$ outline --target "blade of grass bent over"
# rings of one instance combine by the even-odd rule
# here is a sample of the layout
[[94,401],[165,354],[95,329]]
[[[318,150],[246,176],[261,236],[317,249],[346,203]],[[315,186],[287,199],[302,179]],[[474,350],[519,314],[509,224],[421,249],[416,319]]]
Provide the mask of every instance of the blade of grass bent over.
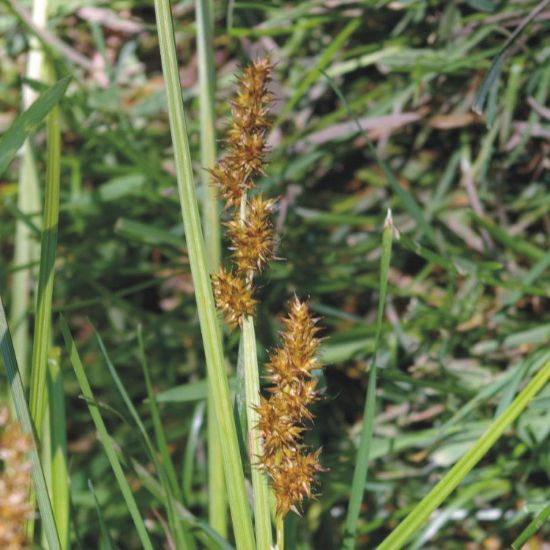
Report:
[[63,96],[66,90],[70,80],[70,75],[60,80],[45,92],[23,113],[17,118],[9,129],[5,132],[0,141],[0,175],[2,175],[27,137],[31,135],[38,127],[44,118],[59,101]]
[[489,427],[473,446],[432,489],[416,506],[410,513],[377,548],[377,550],[397,550],[404,546],[417,529],[428,519],[430,515],[462,481],[467,475],[492,447],[505,431],[524,410],[535,395],[543,388],[550,378],[550,362],[548,362],[533,378],[501,415]]
[[224,367],[224,359],[221,344],[221,334],[210,281],[196,197],[177,61],[169,0],[154,0],[163,72],[166,82],[170,127],[176,165],[178,189],[193,281],[210,385],[214,399],[214,408],[224,463],[225,476],[233,526],[238,548],[253,550],[255,546],[250,512],[245,486],[243,469],[239,453],[236,429],[232,414],[228,382]]
[[[213,44],[213,6],[211,0],[196,0],[197,39],[199,87],[200,129],[202,178],[202,215],[207,257],[210,270],[215,272],[219,268],[221,255],[221,246],[219,210],[216,187],[212,184],[207,170],[215,167],[216,157],[215,106],[215,74]],[[222,456],[215,418],[212,389],[209,389],[207,404],[208,473],[208,514],[210,525],[223,536],[227,537],[227,514]]]
[[139,537],[144,549],[147,550],[153,550],[153,546],[150,539],[133,494],[110,438],[108,432],[95,401],[93,393],[86,375],[77,349],[68,326],[63,317],[61,317],[60,321],[62,333],[69,353],[69,357],[83,395],[86,400],[89,411],[96,428],[99,437],[124,498],[126,504],[131,515]]
[[352,484],[350,500],[346,519],[343,549],[352,550],[355,546],[355,537],[359,515],[367,478],[370,448],[372,440],[375,409],[377,368],[376,359],[379,346],[384,314],[388,277],[391,255],[393,232],[393,224],[390,210],[388,213],[384,227],[382,242],[382,250],[380,268],[380,286],[376,328],[374,349],[370,367],[366,400],[363,418],[364,423],[356,460]]
[[0,347],[12,399],[22,430],[31,437],[33,444],[29,452],[31,462],[33,482],[44,533],[50,550],[61,550],[58,534],[42,468],[30,413],[27,404],[20,374],[10,333],[8,327],[3,304],[0,297]]

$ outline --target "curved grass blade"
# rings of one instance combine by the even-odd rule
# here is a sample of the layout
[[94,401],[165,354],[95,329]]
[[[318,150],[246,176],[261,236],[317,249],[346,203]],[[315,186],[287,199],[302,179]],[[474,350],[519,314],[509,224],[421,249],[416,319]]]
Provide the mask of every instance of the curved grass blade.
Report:
[[377,550],[398,550],[403,547],[420,526],[427,520],[430,515],[447,497],[486,454],[510,425],[524,410],[535,395],[543,388],[550,378],[550,362],[547,362],[543,368],[539,371],[499,418],[495,420],[473,446],[451,469],[415,507],[412,511],[377,548]]
[[[484,109],[487,98],[492,89],[497,85],[504,61],[510,52],[511,47],[530,22],[550,4],[550,0],[543,0],[538,4],[520,24],[511,35],[495,58],[489,70],[477,92],[471,109],[477,114],[482,114]],[[488,120],[490,127],[492,120]]]
[[46,116],[51,110],[62,98],[72,77],[66,76],[60,80],[45,92],[24,112],[18,117],[2,137],[0,141],[0,176],[6,169],[27,137],[31,135],[38,127]]
[[99,346],[107,365],[112,378],[128,410],[144,441],[147,452],[148,452],[168,496],[165,503],[166,510],[172,534],[176,542],[178,548],[182,546],[190,550],[194,550],[196,547],[194,540],[186,528],[180,522],[176,520],[176,515],[174,509],[174,495],[170,493],[170,488],[167,474],[157,458],[157,452],[153,445],[145,427],[115,368],[108,355],[102,339],[97,330],[95,333]]
[[131,515],[142,545],[145,550],[153,550],[153,546],[129,484],[109,436],[107,429],[95,403],[95,399],[85,372],[77,349],[69,328],[63,317],[60,318],[61,329],[69,355],[70,360],[74,370],[82,392],[87,402],[88,407],[96,428],[97,432],[124,498],[126,504]]

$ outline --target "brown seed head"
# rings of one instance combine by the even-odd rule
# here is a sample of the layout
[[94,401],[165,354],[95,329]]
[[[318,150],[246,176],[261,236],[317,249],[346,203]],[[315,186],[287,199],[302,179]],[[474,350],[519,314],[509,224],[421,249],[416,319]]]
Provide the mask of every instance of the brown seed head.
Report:
[[238,85],[238,90],[235,98],[232,102],[232,121],[226,136],[227,154],[211,172],[213,182],[219,186],[223,197],[229,207],[237,206],[244,192],[254,186],[252,179],[253,175],[263,173],[263,166],[265,162],[266,144],[266,133],[270,126],[269,113],[268,107],[272,100],[272,96],[268,89],[272,69],[269,60],[261,59],[255,61],[244,70]]
[[232,256],[239,274],[246,275],[255,271],[260,272],[273,257],[274,246],[273,227],[270,220],[270,216],[274,204],[274,200],[265,200],[259,195],[252,198],[248,203],[246,211],[247,215],[243,222],[237,215],[227,224],[228,234],[231,244]]
[[319,330],[314,324],[318,321],[312,317],[306,304],[295,298],[290,305],[289,315],[283,322],[285,329],[281,336],[283,345],[272,352],[266,368],[273,384],[269,389],[270,395],[269,399],[261,398],[261,403],[257,410],[260,417],[258,425],[263,437],[263,455],[259,457],[261,466],[271,478],[277,501],[277,513],[284,516],[290,510],[299,513],[303,499],[311,497],[316,473],[322,471],[317,459],[320,451],[307,454],[303,453],[302,436],[305,429],[304,423],[312,420],[313,416],[308,406],[317,399],[316,380],[311,374],[312,370],[320,367],[315,355],[321,341],[315,336]]
[[228,325],[232,328],[234,328],[241,323],[243,318],[248,315],[253,315],[257,301],[252,297],[252,290],[243,279],[235,276],[231,273],[226,271],[222,268],[218,273],[212,276],[215,300],[218,308],[222,313]]

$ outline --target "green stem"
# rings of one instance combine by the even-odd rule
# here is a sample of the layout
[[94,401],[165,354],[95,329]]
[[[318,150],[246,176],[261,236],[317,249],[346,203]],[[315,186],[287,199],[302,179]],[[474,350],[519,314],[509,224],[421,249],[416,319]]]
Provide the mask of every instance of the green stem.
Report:
[[384,541],[378,546],[377,550],[397,550],[404,546],[417,529],[428,519],[431,514],[461,482],[466,476],[485,455],[510,425],[523,411],[535,395],[543,388],[550,378],[550,361],[543,366],[543,367],[505,410],[502,415],[498,417],[472,447],[415,507],[412,511]]
[[261,435],[257,426],[259,421],[259,415],[256,409],[260,404],[260,389],[254,322],[252,317],[248,316],[243,322],[242,330],[244,357],[245,385],[249,458],[251,465],[251,473],[254,501],[255,530],[258,550],[270,550],[272,542],[272,537],[269,496],[269,489],[267,476],[258,468],[257,463],[263,452]]
[[276,526],[277,546],[277,550],[284,550],[284,517],[277,513]]
[[[215,76],[213,42],[213,8],[211,0],[196,0],[197,38],[199,85],[200,131],[201,152],[202,209],[203,229],[205,237],[208,262],[211,273],[219,268],[221,256],[221,235],[218,202],[216,188],[211,184],[208,170],[215,166],[216,158],[215,103]],[[215,417],[212,388],[209,388],[207,402],[208,473],[208,505],[209,523],[222,537],[227,537],[227,514],[222,455]]]
[[169,0],[154,0],[163,71],[166,83],[169,119],[176,166],[178,189],[200,325],[210,385],[214,402],[214,412],[220,438],[228,496],[234,532],[238,548],[251,550],[255,548],[253,529],[246,491],[242,464],[239,452],[236,428],[233,417],[228,382],[224,367],[224,359],[221,344],[221,334],[209,274],[195,190],[179,76]]

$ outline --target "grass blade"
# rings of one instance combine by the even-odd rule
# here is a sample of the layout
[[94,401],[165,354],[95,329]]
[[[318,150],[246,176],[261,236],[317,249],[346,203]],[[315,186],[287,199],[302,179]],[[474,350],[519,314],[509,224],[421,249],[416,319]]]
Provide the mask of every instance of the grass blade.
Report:
[[6,318],[3,304],[0,297],[0,349],[7,375],[10,392],[22,430],[32,438],[33,445],[29,453],[32,466],[32,476],[43,529],[50,550],[61,550],[59,539],[52,508],[40,459],[38,452],[38,448],[30,413],[27,404],[13,345]]
[[511,546],[513,550],[518,550],[523,547],[524,543],[537,532],[550,517],[550,503],[548,503],[537,515],[517,538],[512,542]]
[[61,99],[65,92],[70,81],[71,76],[66,76],[55,84],[45,92],[23,113],[19,116],[3,136],[0,141],[0,176],[6,169],[27,137],[35,131],[46,116]]
[[[520,24],[515,30],[506,42],[499,53],[495,58],[488,72],[478,90],[475,97],[472,109],[476,114],[482,114],[489,93],[498,82],[504,61],[510,52],[511,47],[530,22],[550,4],[550,0],[543,0],[538,4]],[[490,119],[488,122],[491,123]]]
[[107,429],[95,402],[95,399],[85,372],[77,349],[67,324],[62,316],[60,320],[62,333],[69,353],[69,357],[82,392],[88,406],[90,414],[95,425],[97,432],[124,498],[126,504],[131,515],[139,537],[143,546],[147,550],[153,550],[153,546],[150,539],[143,520],[134,497],[108,433]]
[[498,419],[494,421],[474,445],[451,469],[416,506],[413,510],[392,532],[378,547],[377,550],[397,550],[405,545],[418,528],[427,520],[430,515],[460,483],[491,448],[515,419],[521,414],[535,395],[543,388],[550,378],[550,362],[548,362],[534,377]]
[[352,550],[355,546],[355,537],[361,504],[363,497],[367,478],[370,449],[372,440],[375,409],[377,368],[376,361],[384,315],[389,268],[390,264],[393,234],[393,224],[390,211],[388,211],[382,238],[382,251],[380,269],[380,287],[374,348],[370,368],[367,393],[363,418],[364,422],[360,443],[357,454],[352,484],[351,495],[346,519],[343,549]]
[[160,453],[162,461],[162,467],[165,469],[172,494],[177,501],[181,503],[182,497],[172,459],[168,450],[168,446],[165,431],[162,425],[156,396],[153,391],[148,365],[146,358],[142,330],[141,324],[137,329],[137,334],[139,346],[139,354],[144,374],[145,383],[148,397],[148,403],[154,428],[157,447]]
[[318,73],[323,71],[329,64],[333,57],[340,49],[345,42],[357,29],[362,22],[358,19],[351,19],[344,28],[331,42],[327,48],[320,56],[315,67],[310,70],[300,82],[292,96],[285,105],[277,120],[274,124],[274,128],[278,127],[280,124],[292,110],[307,91],[315,82],[318,77]]
[[165,503],[166,510],[169,520],[171,530],[176,542],[177,547],[183,546],[191,550],[196,548],[194,541],[190,534],[180,522],[176,521],[176,516],[173,505],[174,499],[174,495],[170,493],[170,487],[168,483],[168,478],[157,457],[157,452],[152,443],[140,417],[117,372],[107,353],[105,346],[101,337],[97,331],[95,333],[100,349],[108,367],[111,376],[128,410],[144,441],[147,450],[164,487],[166,492],[169,496]]
[[249,506],[245,487],[243,469],[239,453],[236,428],[233,419],[227,377],[225,373],[220,329],[214,302],[196,198],[177,61],[170,5],[169,0],[154,0],[163,72],[166,82],[170,127],[175,156],[179,195],[193,281],[209,379],[214,399],[215,414],[222,451],[227,489],[234,531],[238,548],[251,549],[255,546]]
[[104,520],[103,514],[96,494],[92,482],[89,478],[88,483],[89,490],[92,494],[96,511],[98,518],[100,530],[100,542],[102,550],[115,550],[114,544],[111,538]]
[[50,347],[52,303],[55,269],[55,263],[58,228],[60,192],[60,163],[61,151],[60,118],[59,107],[54,105],[48,117],[47,126],[47,166],[43,221],[41,240],[40,261],[37,296],[37,304],[32,355],[29,405],[39,440],[42,432],[47,399],[46,373],[47,369],[48,351]]
[[50,434],[51,470],[51,487],[52,503],[56,521],[60,535],[60,541],[63,549],[69,548],[69,479],[67,457],[67,443],[66,436],[67,430],[65,408],[65,396],[63,382],[63,377],[60,367],[60,349],[55,347],[48,361],[48,381]]

